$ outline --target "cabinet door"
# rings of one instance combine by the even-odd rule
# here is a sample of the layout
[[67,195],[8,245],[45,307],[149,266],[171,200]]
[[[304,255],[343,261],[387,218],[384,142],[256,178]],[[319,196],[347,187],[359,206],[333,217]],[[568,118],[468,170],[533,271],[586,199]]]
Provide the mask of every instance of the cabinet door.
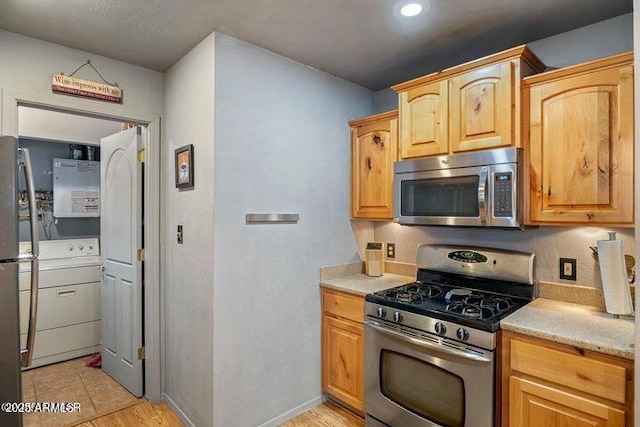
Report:
[[570,426],[574,427],[611,426],[625,426],[625,412],[599,402],[588,399],[557,389],[513,376],[511,376],[509,383],[510,394],[509,425],[523,427],[551,427]]
[[352,128],[352,218],[375,219],[391,219],[393,215],[393,164],[397,158],[397,118],[382,120]]
[[514,106],[514,74],[512,62],[506,62],[471,71],[451,79],[451,151],[456,152],[490,148],[513,145],[514,141],[513,134],[513,125],[515,117]]
[[348,321],[344,321],[327,316],[322,316],[323,320],[322,326],[323,346],[323,391],[331,395],[360,411],[364,411],[363,354],[363,341],[364,329],[363,325]]
[[448,84],[445,80],[413,88],[399,94],[400,138],[400,155],[401,159],[448,153]]
[[629,65],[566,78],[530,87],[531,217],[532,221],[629,224],[633,221],[633,68]]

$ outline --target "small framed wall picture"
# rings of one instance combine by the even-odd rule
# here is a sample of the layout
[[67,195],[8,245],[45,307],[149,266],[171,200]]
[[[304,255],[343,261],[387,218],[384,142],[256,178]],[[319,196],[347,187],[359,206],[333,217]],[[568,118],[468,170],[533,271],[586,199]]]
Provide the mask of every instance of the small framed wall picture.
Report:
[[183,189],[190,189],[194,187],[194,146],[191,144],[175,149],[175,182],[176,188]]

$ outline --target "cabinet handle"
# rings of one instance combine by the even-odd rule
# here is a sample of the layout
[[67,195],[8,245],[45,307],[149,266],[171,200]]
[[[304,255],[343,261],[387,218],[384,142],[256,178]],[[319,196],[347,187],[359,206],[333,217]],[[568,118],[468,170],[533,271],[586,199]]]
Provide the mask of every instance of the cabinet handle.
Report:
[[548,187],[548,192],[547,190],[548,196],[549,197],[551,197],[551,189],[552,188]]
[[58,291],[58,297],[73,296],[76,294],[76,290],[67,290],[63,291]]

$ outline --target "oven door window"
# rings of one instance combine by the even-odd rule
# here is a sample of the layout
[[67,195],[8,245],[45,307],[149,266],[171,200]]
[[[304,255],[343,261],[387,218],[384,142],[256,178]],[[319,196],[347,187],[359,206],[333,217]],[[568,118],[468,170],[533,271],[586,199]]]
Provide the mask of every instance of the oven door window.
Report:
[[402,180],[401,185],[401,216],[450,217],[468,217],[475,218],[479,217],[478,188],[480,179],[478,175],[469,176],[443,177],[413,180]]
[[465,392],[463,379],[450,372],[431,364],[418,359],[388,350],[381,350],[380,359],[380,390],[383,395],[397,404],[423,418],[440,425],[454,427],[463,427],[465,419]]

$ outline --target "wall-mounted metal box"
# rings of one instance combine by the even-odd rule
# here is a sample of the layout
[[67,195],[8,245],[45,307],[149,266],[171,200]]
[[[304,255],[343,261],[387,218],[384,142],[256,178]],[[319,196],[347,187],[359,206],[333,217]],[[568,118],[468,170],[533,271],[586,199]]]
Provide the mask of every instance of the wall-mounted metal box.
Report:
[[100,162],[53,158],[53,181],[54,217],[62,218],[67,217],[100,217]]

